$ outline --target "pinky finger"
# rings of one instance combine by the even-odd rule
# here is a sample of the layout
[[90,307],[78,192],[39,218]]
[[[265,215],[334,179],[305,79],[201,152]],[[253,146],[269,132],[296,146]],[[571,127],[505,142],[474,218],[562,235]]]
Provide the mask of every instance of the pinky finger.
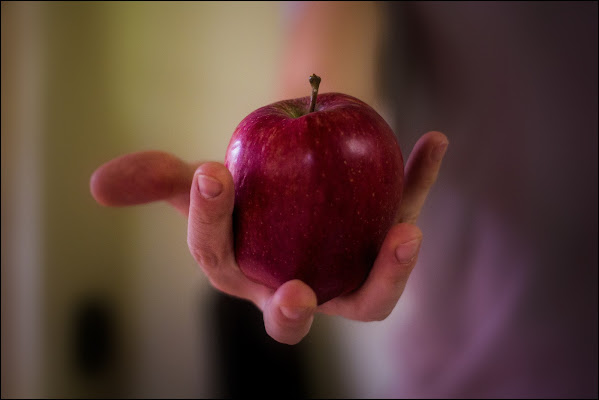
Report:
[[406,164],[405,177],[406,181],[399,216],[399,222],[415,223],[419,215],[423,205],[430,190],[436,180],[441,164],[444,155],[448,145],[448,138],[442,133],[433,131],[428,133],[421,137],[414,147]]

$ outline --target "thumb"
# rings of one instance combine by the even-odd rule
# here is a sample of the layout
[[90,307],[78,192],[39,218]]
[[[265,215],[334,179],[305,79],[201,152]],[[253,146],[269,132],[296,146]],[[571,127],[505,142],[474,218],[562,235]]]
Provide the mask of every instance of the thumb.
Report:
[[214,270],[232,255],[232,215],[234,204],[234,184],[230,173],[224,165],[214,162],[209,162],[201,165],[195,172],[190,192],[190,204],[188,220],[188,245],[191,252],[209,278]]

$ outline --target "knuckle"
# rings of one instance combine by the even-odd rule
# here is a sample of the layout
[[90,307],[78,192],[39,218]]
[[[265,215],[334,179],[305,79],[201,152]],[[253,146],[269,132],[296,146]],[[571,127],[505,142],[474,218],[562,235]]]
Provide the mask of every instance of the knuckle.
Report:
[[202,268],[211,270],[217,268],[220,263],[219,257],[215,251],[209,246],[203,242],[197,243],[192,243],[188,242],[189,249],[194,258]]
[[399,223],[409,223],[414,224],[417,220],[419,215],[419,211],[408,211],[401,215],[399,219]]
[[208,250],[201,252],[199,260],[200,264],[206,269],[215,269],[217,268],[219,264],[219,260],[215,253],[209,250]]
[[436,175],[430,175],[424,174],[426,175],[421,176],[419,180],[418,185],[419,190],[425,193],[433,186],[436,181]]
[[195,219],[196,225],[201,226],[210,226],[214,224],[220,220],[221,216],[217,210],[203,210],[197,214]]

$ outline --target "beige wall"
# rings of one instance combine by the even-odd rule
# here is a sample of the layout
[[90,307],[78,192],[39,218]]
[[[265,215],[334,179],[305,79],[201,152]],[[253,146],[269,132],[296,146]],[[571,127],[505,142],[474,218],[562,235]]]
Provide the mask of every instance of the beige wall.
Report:
[[[58,2],[38,3],[2,2],[2,397],[90,397],[123,393],[128,396],[211,396],[208,339],[209,330],[200,328],[201,299],[211,290],[186,249],[186,221],[163,203],[118,210],[98,207],[89,194],[88,180],[95,167],[111,158],[127,152],[149,149],[167,150],[187,160],[201,159],[222,161],[229,137],[238,122],[253,109],[275,100],[274,78],[280,51],[279,4],[271,2],[250,3],[174,2]],[[122,336],[121,370],[94,380],[82,379],[71,366],[73,319],[82,300],[101,298],[113,313]]]

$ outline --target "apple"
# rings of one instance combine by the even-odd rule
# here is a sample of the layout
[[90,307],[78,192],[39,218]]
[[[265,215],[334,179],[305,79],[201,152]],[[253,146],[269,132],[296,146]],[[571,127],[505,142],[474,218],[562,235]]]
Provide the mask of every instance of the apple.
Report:
[[318,94],[319,77],[311,75],[312,96],[276,102],[253,111],[239,123],[231,138],[226,152],[225,163],[232,175],[235,188],[233,219],[234,246],[236,259],[241,270],[249,279],[275,289],[288,280],[299,279],[314,289],[319,304],[352,291],[361,286],[373,265],[385,236],[396,220],[403,190],[404,168],[402,153],[391,128],[374,109],[359,99],[340,93]]

